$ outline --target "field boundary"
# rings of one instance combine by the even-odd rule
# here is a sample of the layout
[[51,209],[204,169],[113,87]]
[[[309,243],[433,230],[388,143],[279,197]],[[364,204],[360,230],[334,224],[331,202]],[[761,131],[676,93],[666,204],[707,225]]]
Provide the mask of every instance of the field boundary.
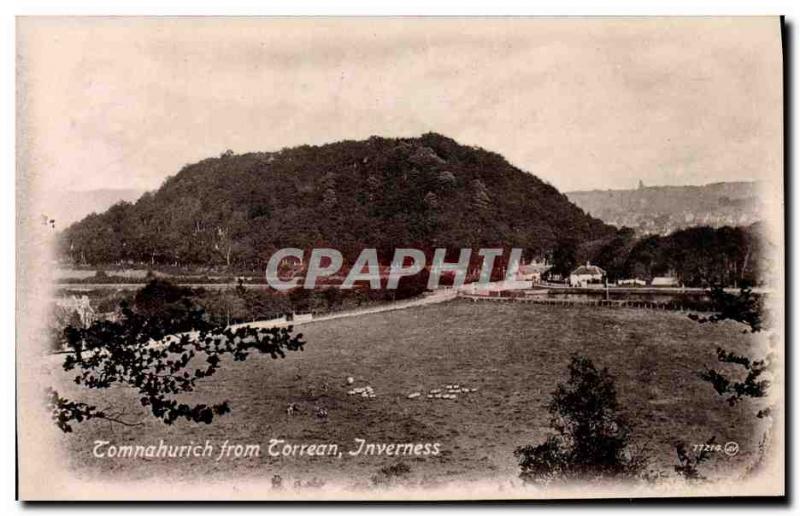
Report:
[[538,297],[487,295],[479,295],[460,292],[458,298],[470,300],[474,302],[507,303],[536,304],[555,306],[587,306],[662,310],[682,312],[702,312],[696,307],[690,308],[680,303],[674,302],[663,302],[636,300],[582,299],[558,299],[543,297]]

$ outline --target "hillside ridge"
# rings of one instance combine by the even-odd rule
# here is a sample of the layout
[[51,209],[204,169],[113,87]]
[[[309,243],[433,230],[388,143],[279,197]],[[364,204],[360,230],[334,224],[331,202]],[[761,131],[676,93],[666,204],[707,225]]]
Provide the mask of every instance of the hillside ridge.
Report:
[[754,181],[716,182],[703,185],[667,186],[641,186],[637,189],[605,190],[598,189],[567,192],[567,197],[586,212],[616,227],[631,227],[639,234],[657,234],[666,235],[678,230],[701,225],[717,228],[727,226],[746,226],[764,220],[764,201],[760,194],[761,183]]
[[159,189],[144,194],[135,203],[120,202],[103,213],[89,215],[63,232],[62,249],[76,263],[144,262],[169,264],[242,265],[259,268],[274,250],[284,247],[334,247],[349,257],[370,246],[378,249],[380,256],[391,255],[396,247],[434,248],[523,247],[528,256],[546,254],[563,238],[584,242],[612,237],[616,230],[577,207],[553,186],[511,165],[501,155],[477,147],[464,145],[434,132],[414,138],[371,138],[360,141],[349,140],[316,146],[304,145],[274,152],[226,153],[183,167],[177,174],[166,179]]

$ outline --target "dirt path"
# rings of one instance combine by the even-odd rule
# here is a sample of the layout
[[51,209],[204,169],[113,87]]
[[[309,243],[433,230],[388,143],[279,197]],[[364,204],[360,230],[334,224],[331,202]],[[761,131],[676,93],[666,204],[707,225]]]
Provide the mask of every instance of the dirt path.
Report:
[[230,326],[233,329],[246,326],[257,328],[266,328],[292,325],[293,326],[315,322],[319,322],[348,317],[352,317],[376,313],[398,310],[439,303],[451,300],[456,298],[458,293],[455,289],[449,288],[443,288],[432,292],[422,297],[406,301],[400,301],[363,309],[350,310],[313,317],[305,318],[301,316],[292,321],[286,321],[284,318],[244,323]]

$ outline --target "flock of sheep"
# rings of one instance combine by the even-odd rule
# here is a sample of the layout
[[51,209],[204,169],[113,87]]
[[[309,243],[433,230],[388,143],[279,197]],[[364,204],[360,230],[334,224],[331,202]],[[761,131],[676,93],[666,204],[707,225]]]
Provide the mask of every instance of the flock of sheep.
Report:
[[[347,395],[353,396],[357,395],[366,398],[374,399],[376,396],[373,388],[369,385],[365,385],[367,386],[354,388],[348,391]],[[347,376],[346,381],[347,385],[352,385],[356,380],[351,376]]]
[[[448,399],[453,400],[457,399],[459,394],[467,394],[477,392],[477,388],[470,388],[457,384],[447,384],[440,388],[430,389],[426,396],[427,399]],[[410,399],[420,398],[423,395],[419,392],[414,392],[406,396]]]
[[[457,384],[446,384],[439,388],[430,389],[426,395],[426,399],[446,399],[453,400],[457,399],[459,395],[473,393],[477,392],[477,388],[470,388]],[[369,384],[365,386],[353,388],[346,393],[351,396],[359,396],[363,398],[372,399],[376,397],[374,390]],[[421,399],[423,395],[419,390],[406,395],[408,399]],[[347,377],[346,381],[347,385],[352,385],[355,381],[353,377]]]
[[359,395],[364,398],[375,398],[376,396],[373,389],[370,385],[363,387],[359,387],[348,391],[348,395]]

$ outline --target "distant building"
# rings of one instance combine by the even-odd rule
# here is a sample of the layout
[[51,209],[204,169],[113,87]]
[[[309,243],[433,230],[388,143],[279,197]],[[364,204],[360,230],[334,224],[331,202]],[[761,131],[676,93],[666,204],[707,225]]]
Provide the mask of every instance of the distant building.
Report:
[[646,286],[646,281],[642,279],[636,278],[630,278],[628,279],[621,279],[617,281],[617,285],[622,286]]
[[547,270],[548,266],[544,261],[539,262],[537,261],[531,261],[528,265],[520,265],[517,274],[517,280],[524,281],[532,281],[535,283],[541,282],[543,273]]
[[653,277],[651,282],[651,286],[679,286],[679,283],[676,277],[670,276],[666,276],[662,277]]
[[582,287],[592,283],[602,283],[607,273],[601,268],[587,262],[586,264],[578,267],[570,273],[569,280],[570,287]]

